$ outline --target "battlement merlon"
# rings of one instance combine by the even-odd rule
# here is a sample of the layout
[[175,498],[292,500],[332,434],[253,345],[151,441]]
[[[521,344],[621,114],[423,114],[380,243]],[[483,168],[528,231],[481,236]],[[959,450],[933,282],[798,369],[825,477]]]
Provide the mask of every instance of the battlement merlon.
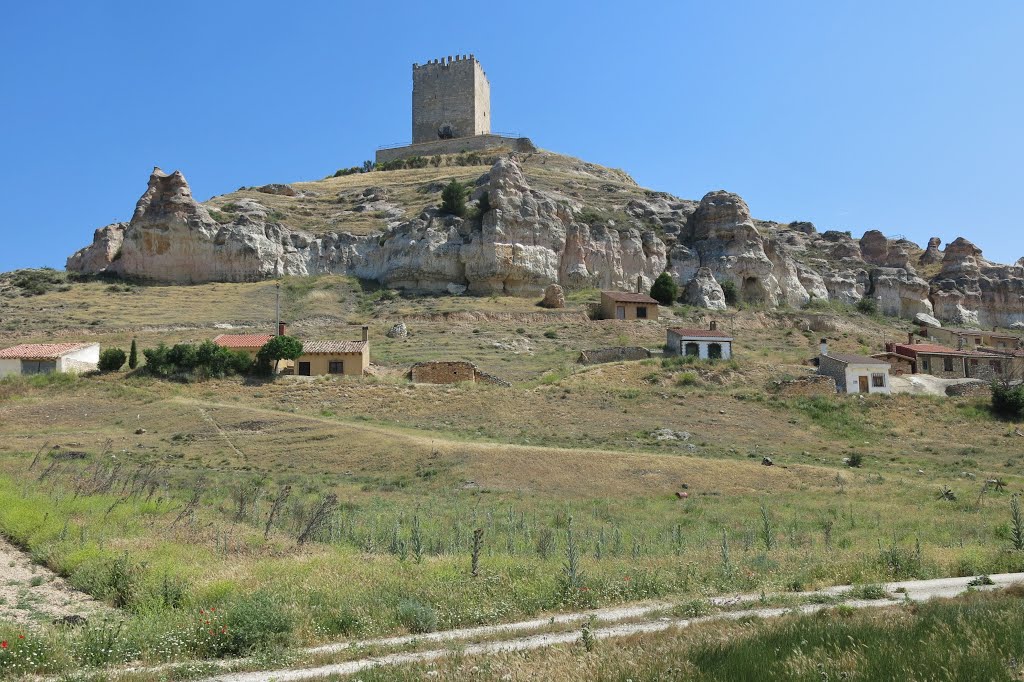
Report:
[[482,66],[472,53],[468,55],[459,55],[443,57],[439,59],[431,60],[423,64],[417,63],[412,64],[414,71],[418,69],[439,68],[447,68],[450,64],[458,62],[471,62],[476,64],[483,73]]

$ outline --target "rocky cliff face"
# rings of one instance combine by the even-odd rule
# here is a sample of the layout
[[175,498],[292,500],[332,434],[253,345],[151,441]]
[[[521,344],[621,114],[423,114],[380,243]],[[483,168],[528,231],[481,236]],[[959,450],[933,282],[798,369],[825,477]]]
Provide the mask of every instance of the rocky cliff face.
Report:
[[[709,192],[698,203],[623,185],[616,175],[594,173],[619,210],[610,216],[596,216],[579,190],[586,186],[574,176],[562,184],[565,189],[533,187],[516,156],[503,156],[477,180],[470,204],[486,208],[482,215],[467,219],[442,214],[430,206],[409,220],[410,207],[395,204],[389,190],[375,185],[357,193],[355,207],[338,215],[372,212],[385,216],[387,228],[364,235],[333,229],[312,232],[291,227],[279,211],[266,207],[268,194],[296,201],[316,191],[263,192],[231,203],[230,215],[196,202],[183,175],[155,169],[130,221],[97,229],[92,244],[68,258],[67,269],[85,273],[109,272],[161,282],[250,281],[285,275],[343,273],[377,281],[387,286],[415,291],[540,296],[548,284],[632,290],[638,279],[648,287],[663,270],[673,274],[689,302],[716,310],[724,306],[723,282],[731,282],[744,301],[798,307],[819,299],[854,303],[867,296],[876,300],[882,312],[911,319],[920,312],[961,324],[1007,324],[1024,320],[1024,266],[991,265],[971,243],[959,238],[941,252],[935,239],[917,261],[924,266],[941,257],[942,272],[929,283],[909,263],[920,247],[869,230],[858,242],[845,232],[818,233],[810,223],[777,224],[755,221],[742,197],[726,191]],[[588,171],[586,165],[573,167],[573,172]]]

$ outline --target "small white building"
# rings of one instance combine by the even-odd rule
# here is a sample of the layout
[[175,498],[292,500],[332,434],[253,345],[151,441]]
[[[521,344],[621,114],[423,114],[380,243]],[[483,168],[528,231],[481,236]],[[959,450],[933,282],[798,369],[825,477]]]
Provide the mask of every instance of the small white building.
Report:
[[667,329],[667,342],[668,352],[673,355],[693,356],[702,359],[728,359],[732,357],[732,348],[733,336],[718,330],[716,321],[712,321],[707,329],[671,328]]
[[829,352],[826,339],[822,339],[818,360],[818,374],[833,378],[839,393],[875,393],[890,394],[890,364],[880,359],[867,356],[831,353]]
[[25,375],[61,372],[79,373],[97,369],[101,347],[96,343],[54,343],[52,344],[23,344],[0,350],[0,378],[10,375]]

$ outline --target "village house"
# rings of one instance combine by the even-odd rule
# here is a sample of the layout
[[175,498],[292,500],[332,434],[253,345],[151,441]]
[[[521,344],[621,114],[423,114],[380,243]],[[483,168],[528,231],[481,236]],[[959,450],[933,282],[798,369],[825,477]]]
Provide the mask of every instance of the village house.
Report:
[[369,355],[368,326],[362,326],[362,341],[314,341],[304,342],[302,353],[296,360],[294,365],[295,373],[300,376],[342,375],[362,376],[369,367]]
[[899,358],[901,364],[909,363],[913,373],[924,374],[950,379],[973,378],[988,380],[1004,377],[1011,371],[1012,363],[1010,358],[996,353],[957,349],[916,339],[911,332],[906,343],[887,343],[885,356]]
[[875,357],[847,354],[829,353],[827,339],[821,339],[820,353],[817,359],[818,374],[831,377],[835,382],[837,391],[841,393],[857,393],[890,394],[889,372],[890,364]]
[[100,352],[99,343],[51,343],[49,344],[22,344],[0,350],[0,378],[10,375],[27,375],[57,372],[80,373],[97,369]]
[[994,349],[999,350],[1014,350],[1021,347],[1021,339],[1017,335],[996,332],[995,330],[989,331],[922,325],[920,329],[920,335],[930,341],[948,346],[958,350]]
[[603,319],[632,320],[642,320],[646,319],[657,320],[659,315],[659,303],[647,294],[630,292],[601,291],[601,311]]
[[678,328],[668,328],[667,333],[667,348],[669,354],[696,357],[702,359],[728,359],[732,357],[732,348],[733,336],[718,330],[716,321],[711,321],[708,329]]

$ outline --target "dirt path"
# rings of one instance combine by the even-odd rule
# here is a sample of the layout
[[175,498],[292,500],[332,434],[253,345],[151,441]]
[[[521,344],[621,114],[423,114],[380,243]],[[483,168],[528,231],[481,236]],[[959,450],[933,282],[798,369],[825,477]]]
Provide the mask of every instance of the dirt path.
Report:
[[0,620],[28,626],[35,622],[48,622],[64,616],[79,615],[87,618],[105,611],[107,607],[73,588],[63,579],[45,567],[33,564],[28,556],[0,536]]
[[[505,633],[524,632],[557,623],[568,623],[588,620],[592,614],[602,620],[622,620],[642,617],[664,609],[667,604],[650,604],[638,606],[597,610],[516,623],[465,629],[414,636],[384,638],[359,642],[346,642],[307,649],[306,653],[337,653],[350,647],[369,646],[381,647],[428,641],[453,643],[463,640]],[[433,661],[449,655],[450,647],[417,652],[389,654],[311,668],[235,673],[209,678],[206,682],[260,682],[271,680],[282,682],[356,673],[372,667]],[[645,621],[606,625],[592,629],[593,637],[604,639],[682,628],[710,621],[749,617],[772,618],[795,612],[810,613],[833,607],[837,604],[807,604],[796,607],[759,608],[740,610],[694,618],[656,617]],[[838,603],[854,608],[897,606],[906,600],[923,601],[934,598],[954,596],[967,591],[971,577],[889,583],[884,586],[889,597],[877,600],[848,599]],[[483,643],[460,646],[459,651],[464,655],[477,655],[508,651],[521,651],[574,642],[580,639],[580,632],[574,631],[527,635]],[[994,585],[979,589],[993,589],[1024,581],[1024,573],[991,575]],[[746,603],[760,599],[760,595],[739,595],[711,600],[720,605]],[[839,596],[850,591],[851,586],[839,586],[808,594]]]

